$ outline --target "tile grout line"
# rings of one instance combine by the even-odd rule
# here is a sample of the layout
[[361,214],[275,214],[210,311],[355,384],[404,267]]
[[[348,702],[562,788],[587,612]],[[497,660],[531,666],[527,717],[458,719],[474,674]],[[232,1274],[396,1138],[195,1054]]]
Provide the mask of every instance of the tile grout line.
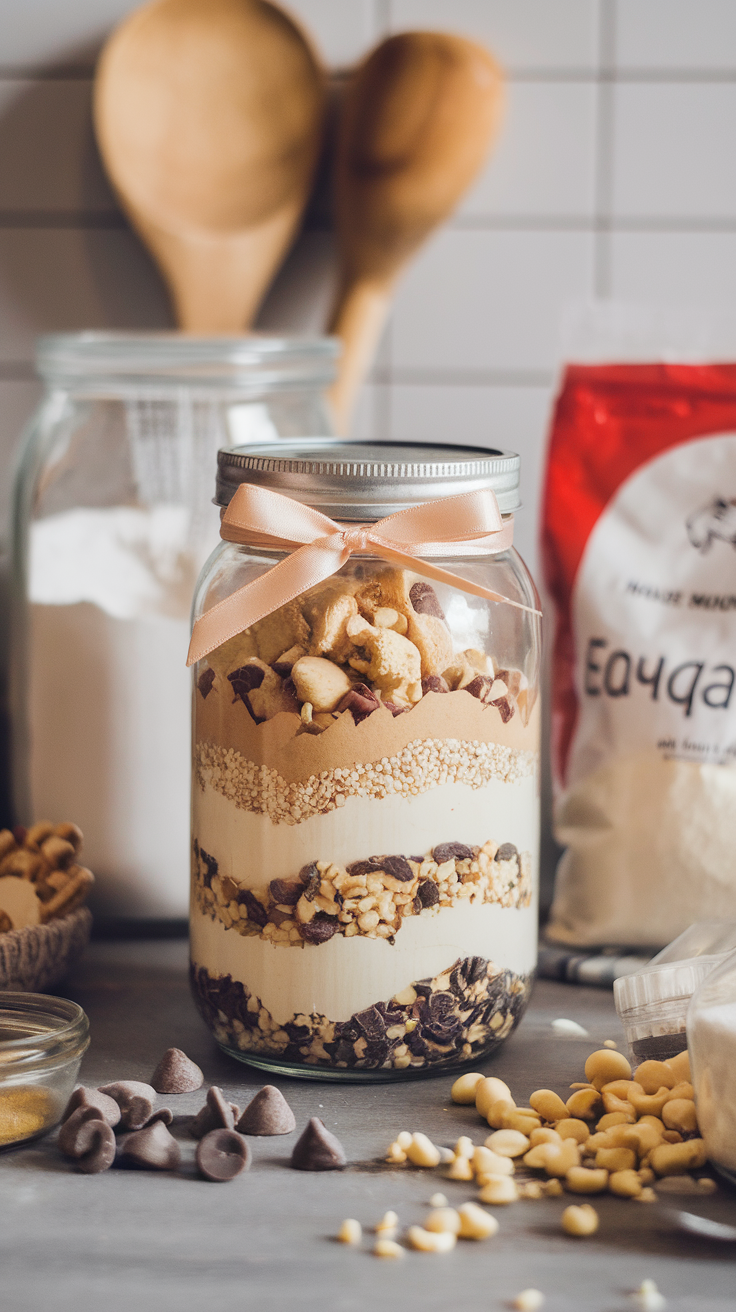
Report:
[[613,85],[603,75],[615,67],[615,42],[616,0],[599,0],[598,9],[599,33],[599,70],[601,77],[599,81],[596,102],[596,139],[594,200],[596,231],[594,247],[593,288],[596,297],[609,297],[611,289],[611,246],[610,227],[612,180],[614,161],[613,122]]

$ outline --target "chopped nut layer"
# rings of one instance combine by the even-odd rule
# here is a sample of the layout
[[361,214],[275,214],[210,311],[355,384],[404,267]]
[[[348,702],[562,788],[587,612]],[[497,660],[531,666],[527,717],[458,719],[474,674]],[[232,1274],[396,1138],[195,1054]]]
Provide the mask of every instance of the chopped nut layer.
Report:
[[244,936],[259,936],[279,945],[322,944],[338,933],[350,938],[356,935],[393,940],[407,917],[424,914],[437,915],[442,909],[466,901],[472,904],[493,903],[509,909],[530,906],[532,894],[531,853],[519,853],[512,843],[498,845],[490,840],[480,850],[456,842],[438,845],[423,857],[384,856],[358,860],[345,867],[325,861],[314,861],[303,867],[293,880],[276,879],[262,888],[246,888],[229,876],[219,876],[217,860],[194,843],[192,898],[199,910]]

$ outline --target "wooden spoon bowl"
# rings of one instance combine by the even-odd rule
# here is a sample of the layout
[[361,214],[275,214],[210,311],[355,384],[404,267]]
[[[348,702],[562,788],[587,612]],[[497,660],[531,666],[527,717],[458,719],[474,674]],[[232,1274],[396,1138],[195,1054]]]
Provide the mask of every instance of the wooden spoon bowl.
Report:
[[249,325],[294,233],[307,198],[320,147],[325,104],[325,76],[303,34],[286,14],[265,0],[155,0],[126,18],[107,43],[97,69],[93,119],[103,160],[123,206],[159,264],[170,288],[180,326],[191,331],[239,331]]

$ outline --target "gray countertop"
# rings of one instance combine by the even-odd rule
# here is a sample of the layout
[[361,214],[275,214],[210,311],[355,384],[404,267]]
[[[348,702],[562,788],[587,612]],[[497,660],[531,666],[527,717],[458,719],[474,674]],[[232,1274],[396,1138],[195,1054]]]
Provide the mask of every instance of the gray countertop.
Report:
[[[252,1170],[222,1187],[198,1179],[184,1119],[203,1103],[203,1091],[162,1101],[175,1111],[174,1131],[183,1143],[184,1163],[178,1175],[112,1170],[97,1176],[80,1176],[57,1154],[53,1137],[0,1154],[0,1307],[5,1312],[149,1312],[328,1310],[332,1312],[362,1312],[380,1305],[481,1312],[505,1308],[519,1291],[532,1285],[546,1294],[545,1312],[620,1312],[637,1307],[629,1293],[650,1277],[667,1298],[668,1312],[709,1312],[736,1307],[736,1246],[699,1240],[673,1229],[663,1204],[641,1204],[608,1196],[593,1200],[600,1213],[600,1231],[592,1238],[574,1239],[562,1234],[558,1217],[570,1198],[526,1201],[495,1209],[501,1228],[494,1240],[461,1244],[446,1256],[407,1252],[401,1262],[384,1261],[331,1240],[344,1217],[353,1215],[367,1228],[393,1207],[404,1225],[422,1221],[430,1195],[440,1188],[454,1204],[474,1197],[474,1187],[441,1180],[439,1173],[379,1164],[389,1142],[401,1129],[422,1130],[437,1142],[451,1145],[461,1132],[483,1142],[483,1125],[473,1108],[452,1105],[449,1076],[397,1084],[355,1085],[265,1077],[219,1052],[189,998],[183,941],[94,943],[67,983],[66,994],[81,1003],[90,1017],[92,1040],[79,1077],[89,1086],[123,1078],[148,1080],[163,1050],[180,1046],[202,1067],[206,1078],[243,1106],[267,1078],[279,1085],[294,1109],[299,1131],[310,1115],[319,1115],[344,1144],[351,1166],[343,1173],[308,1174],[290,1171],[288,1160],[296,1136],[253,1140]],[[622,1040],[610,992],[541,980],[520,1029],[482,1069],[506,1079],[519,1102],[538,1087],[564,1088],[581,1075],[585,1056],[607,1038]],[[736,1224],[736,1193],[723,1188],[711,1198],[678,1200],[691,1209]],[[591,1039],[558,1039],[550,1023],[560,1015],[584,1024]]]

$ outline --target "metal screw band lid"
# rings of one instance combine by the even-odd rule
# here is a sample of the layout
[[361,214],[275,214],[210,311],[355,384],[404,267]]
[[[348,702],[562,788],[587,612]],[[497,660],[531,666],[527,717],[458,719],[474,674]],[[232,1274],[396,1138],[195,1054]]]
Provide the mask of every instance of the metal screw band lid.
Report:
[[493,489],[502,514],[510,514],[520,506],[519,491],[520,456],[509,452],[472,447],[423,443],[371,443],[305,438],[219,451],[218,456],[216,503],[226,507],[239,484],[246,482],[278,491],[341,521],[371,522],[417,504],[484,488]]

